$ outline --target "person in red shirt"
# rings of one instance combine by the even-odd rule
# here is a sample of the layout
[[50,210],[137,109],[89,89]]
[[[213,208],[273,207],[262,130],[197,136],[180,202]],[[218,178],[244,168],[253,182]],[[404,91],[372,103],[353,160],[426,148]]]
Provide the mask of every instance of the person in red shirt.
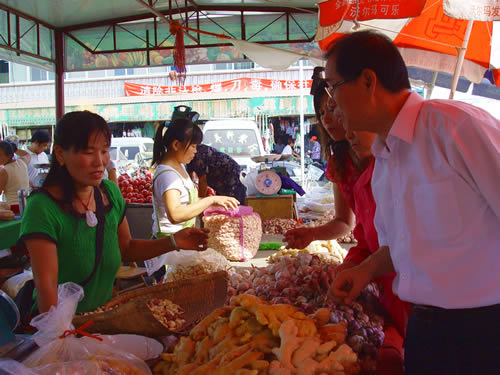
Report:
[[[326,82],[320,80],[314,95],[314,104],[320,126],[318,128],[323,151],[328,162],[326,173],[326,178],[334,183],[334,196],[336,216],[332,221],[322,226],[292,229],[285,234],[285,240],[290,248],[303,248],[314,240],[326,240],[340,237],[354,227],[353,234],[358,244],[350,249],[343,263],[337,268],[338,272],[359,264],[379,248],[377,233],[373,221],[376,207],[371,188],[371,181],[374,165],[374,159],[371,153],[371,147],[376,135],[368,132],[345,132],[340,119],[335,114],[334,108],[329,105]],[[380,303],[388,313],[392,322],[386,325],[384,342],[377,353],[377,374],[392,375],[403,374],[403,345],[410,306],[392,293],[392,284],[395,274],[381,276],[377,281],[380,291]]]

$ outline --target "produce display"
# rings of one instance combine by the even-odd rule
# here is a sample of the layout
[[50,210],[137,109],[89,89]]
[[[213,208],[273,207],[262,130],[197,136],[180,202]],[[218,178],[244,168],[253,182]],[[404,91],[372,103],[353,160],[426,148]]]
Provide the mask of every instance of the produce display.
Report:
[[168,263],[166,278],[166,282],[176,281],[196,277],[213,273],[219,271],[225,271],[230,270],[231,266],[227,259],[221,254],[213,249],[208,249],[204,251],[182,250],[168,253],[165,258],[166,265]]
[[152,175],[148,170],[144,170],[140,169],[134,178],[127,174],[121,174],[118,178],[118,185],[122,194],[122,195],[127,203],[152,203]]
[[331,240],[327,241],[314,241],[304,249],[292,249],[283,247],[266,259],[268,263],[277,263],[282,256],[296,256],[299,254],[312,254],[316,255],[325,263],[329,263],[338,264],[342,263],[348,252],[340,246],[335,240]]
[[294,229],[300,225],[298,221],[293,219],[273,218],[275,219],[270,219],[263,222],[263,234],[283,234],[292,229]]
[[229,212],[222,208],[210,208],[204,211],[203,221],[205,228],[209,229],[208,243],[208,247],[217,250],[229,260],[236,261],[244,261],[253,258],[258,250],[262,235],[262,224],[260,216],[256,213],[254,213],[251,207],[243,206],[239,206],[237,209]]
[[[333,219],[334,215],[334,210],[330,210],[319,220],[310,220],[306,222],[301,220],[289,219],[285,219],[277,218],[264,221],[263,226],[263,234],[283,234],[290,230],[301,227],[312,227],[326,224]],[[356,241],[351,230],[351,232],[344,236],[337,238],[338,243],[355,243]]]
[[323,374],[328,375],[358,374],[360,370],[357,354],[345,343],[346,333],[346,323],[328,324],[330,313],[328,309],[320,309],[313,315],[308,316],[293,306],[282,304],[271,304],[255,296],[243,294],[234,298],[231,305],[216,310],[192,329],[188,337],[182,337],[172,353],[161,355],[162,360],[153,370],[153,374],[202,375],[208,374],[215,375],[293,375]]
[[157,320],[170,330],[175,331],[179,331],[185,324],[185,320],[183,319],[184,313],[183,309],[179,306],[167,299],[154,298],[148,301],[147,305],[149,309],[152,313],[155,319]]
[[234,301],[241,293],[255,295],[275,304],[288,304],[294,306],[306,314],[311,314],[322,308],[328,308],[331,312],[328,322],[334,324],[344,323],[347,327],[347,342],[359,356],[362,369],[366,372],[374,372],[376,349],[382,344],[384,337],[383,328],[384,320],[378,313],[378,291],[375,285],[371,284],[363,290],[360,297],[350,305],[334,302],[327,299],[327,293],[335,277],[335,270],[338,264],[324,262],[319,256],[306,253],[299,253],[295,256],[280,256],[277,262],[266,267],[247,270],[237,270],[230,275],[230,284],[228,288],[228,303]]

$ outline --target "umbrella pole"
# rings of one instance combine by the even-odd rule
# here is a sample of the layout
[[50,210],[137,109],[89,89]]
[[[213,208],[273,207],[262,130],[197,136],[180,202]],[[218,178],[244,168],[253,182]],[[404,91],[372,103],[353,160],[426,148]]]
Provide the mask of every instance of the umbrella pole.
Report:
[[303,61],[301,58],[299,61],[300,96],[300,102],[299,106],[300,110],[300,144],[301,174],[301,178],[302,186],[305,186],[304,176],[305,170],[304,165],[305,167],[305,159],[304,126],[304,80]]
[[456,89],[462,68],[465,55],[470,37],[471,32],[474,21],[469,19],[467,26],[462,46],[460,49],[457,59],[450,92],[449,99],[453,99]]

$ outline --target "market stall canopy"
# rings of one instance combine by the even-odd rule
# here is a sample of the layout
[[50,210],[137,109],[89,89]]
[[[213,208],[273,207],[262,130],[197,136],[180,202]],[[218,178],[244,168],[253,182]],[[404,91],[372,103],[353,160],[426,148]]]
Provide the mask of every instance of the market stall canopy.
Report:
[[64,71],[127,68],[146,66],[173,65],[174,36],[170,32],[170,23],[177,20],[184,29],[184,42],[186,49],[186,64],[231,62],[248,60],[241,51],[234,47],[229,40],[220,40],[220,36],[278,47],[284,50],[306,55],[321,56],[321,51],[313,40],[317,24],[317,9],[312,0],[293,0],[282,3],[268,0],[234,1],[199,0],[87,0],[83,1],[37,0],[0,0],[0,58],[54,70],[57,34],[61,33],[64,50]]
[[[417,9],[424,1],[387,0],[387,2],[376,4],[366,0],[359,0],[349,3],[353,5],[340,15],[340,19],[332,18],[328,10],[338,2],[330,0],[320,3],[319,30],[316,38],[323,49],[327,49],[329,44],[342,35],[360,29],[375,29],[389,36],[400,49],[407,65],[453,74],[460,58],[460,51],[463,50],[465,59],[459,75],[475,83],[480,83],[488,70],[492,70],[496,84],[500,86],[500,71],[494,68],[491,58],[495,48],[493,38],[495,20],[500,19],[500,4],[494,0],[478,0],[466,2],[454,0],[427,0],[420,13]],[[410,18],[388,17],[393,13]],[[465,14],[470,21],[453,17],[464,17]],[[446,12],[443,11],[443,6],[447,7]]]

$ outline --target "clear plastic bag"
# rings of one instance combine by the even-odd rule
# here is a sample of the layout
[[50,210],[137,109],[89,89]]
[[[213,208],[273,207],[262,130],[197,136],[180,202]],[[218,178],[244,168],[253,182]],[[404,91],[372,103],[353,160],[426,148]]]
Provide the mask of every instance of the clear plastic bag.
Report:
[[206,274],[223,270],[228,270],[231,266],[225,257],[215,250],[213,249],[208,249],[204,251],[184,250],[166,253],[166,262],[168,265],[166,277],[166,282],[174,281],[199,276]]
[[66,283],[58,286],[58,303],[57,307],[52,306],[48,312],[40,314],[32,320],[31,324],[39,330],[33,336],[34,340],[40,348],[24,360],[23,364],[39,374],[94,374],[98,375],[113,374],[127,374],[142,375],[151,374],[147,365],[140,359],[129,353],[123,352],[92,337],[78,338],[71,332],[75,332],[72,322],[78,303],[83,298],[83,287],[73,283]]
[[223,255],[229,260],[234,261],[245,261],[253,258],[257,253],[262,237],[262,222],[260,216],[253,211],[252,207],[246,206],[240,206],[236,209],[231,209],[227,210],[222,207],[214,207],[212,206],[204,211],[203,221],[205,228],[209,230],[208,246],[216,250]]
[[26,367],[22,364],[14,360],[10,359],[4,359],[0,358],[0,375],[37,375],[39,374],[30,369]]

